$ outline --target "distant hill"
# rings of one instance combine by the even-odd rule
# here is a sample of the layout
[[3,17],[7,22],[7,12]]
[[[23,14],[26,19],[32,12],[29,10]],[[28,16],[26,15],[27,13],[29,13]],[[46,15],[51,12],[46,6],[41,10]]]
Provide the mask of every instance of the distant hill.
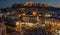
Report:
[[[10,12],[10,10],[15,9],[15,10],[19,8],[24,8],[22,7],[26,8],[30,8],[28,7],[32,8],[36,8],[36,7],[43,10],[53,11],[57,13],[60,13],[60,8],[55,7],[51,6],[50,5],[49,7],[47,3],[43,3],[41,6],[41,3],[36,3],[36,4],[33,2],[25,2],[30,4],[26,5],[28,6],[24,6],[25,3],[21,3],[17,4],[16,3],[11,6],[12,7],[8,7],[0,10],[3,12],[7,12],[7,8]],[[31,4],[32,4],[32,5],[31,6]],[[47,5],[48,6],[46,6],[46,5]]]

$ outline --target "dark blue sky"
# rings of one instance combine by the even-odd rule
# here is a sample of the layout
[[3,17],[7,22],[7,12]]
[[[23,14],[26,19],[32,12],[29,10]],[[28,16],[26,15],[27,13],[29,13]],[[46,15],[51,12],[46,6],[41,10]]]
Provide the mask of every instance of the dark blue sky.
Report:
[[8,6],[9,8],[12,4],[16,3],[25,2],[30,2],[30,1],[34,2],[38,2],[42,3],[47,2],[49,3],[49,5],[57,7],[60,7],[60,0],[0,0],[0,8],[6,8]]

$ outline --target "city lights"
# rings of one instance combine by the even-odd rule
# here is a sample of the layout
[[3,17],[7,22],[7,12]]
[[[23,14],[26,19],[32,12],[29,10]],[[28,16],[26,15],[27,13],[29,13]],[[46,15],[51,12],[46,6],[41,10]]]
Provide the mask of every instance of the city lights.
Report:
[[[20,4],[16,3],[11,6],[10,8],[5,8],[1,10],[1,12],[0,12],[0,29],[2,30],[0,32],[1,32],[0,35],[1,35],[1,33],[2,33],[2,35],[3,35],[3,33],[6,33],[6,35],[8,35],[9,32],[9,35],[60,35],[60,14],[57,13],[55,13],[56,9],[58,9],[57,11],[59,11],[59,8],[52,7],[48,5],[47,1],[46,3],[36,3],[36,2],[22,2],[22,3],[19,3]],[[2,32],[5,31],[5,32]],[[5,22],[7,22],[5,23]],[[53,13],[54,12],[54,13]],[[57,17],[58,16],[58,17]],[[4,30],[3,30],[4,29]]]

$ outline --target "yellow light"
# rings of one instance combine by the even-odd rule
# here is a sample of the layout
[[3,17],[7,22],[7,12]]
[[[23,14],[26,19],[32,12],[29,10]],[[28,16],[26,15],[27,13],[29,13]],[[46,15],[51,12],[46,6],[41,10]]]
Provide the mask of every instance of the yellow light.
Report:
[[30,3],[28,2],[26,2],[25,1],[24,6],[26,6]]
[[20,22],[18,21],[16,21],[16,26],[18,26]]
[[30,5],[31,7],[34,2],[26,2],[25,1],[24,6]]
[[21,15],[25,15],[27,14],[23,14]]
[[38,12],[34,11],[31,13],[35,16],[38,14],[36,13]]

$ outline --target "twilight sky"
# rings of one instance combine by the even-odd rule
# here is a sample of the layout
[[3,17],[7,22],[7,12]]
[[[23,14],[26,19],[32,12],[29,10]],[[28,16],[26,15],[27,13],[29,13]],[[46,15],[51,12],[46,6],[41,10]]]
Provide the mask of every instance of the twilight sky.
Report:
[[40,2],[41,3],[48,2],[49,5],[57,7],[60,7],[60,0],[0,0],[0,8],[12,7],[10,6],[13,5],[15,3],[26,2],[31,2],[29,1],[36,2]]

